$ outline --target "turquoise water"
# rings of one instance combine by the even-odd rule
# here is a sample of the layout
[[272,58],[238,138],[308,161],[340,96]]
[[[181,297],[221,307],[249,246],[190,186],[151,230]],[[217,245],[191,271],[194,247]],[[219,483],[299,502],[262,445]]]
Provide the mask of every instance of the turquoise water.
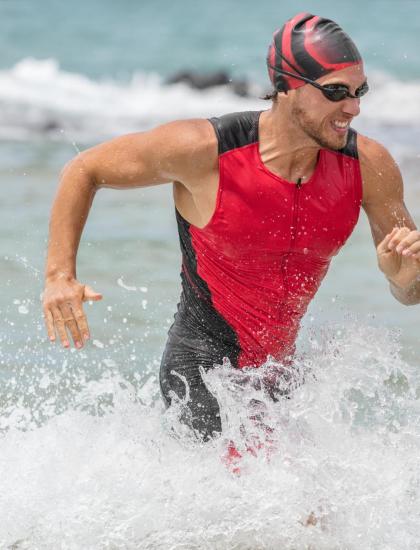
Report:
[[2,53],[0,67],[9,67],[21,59],[30,56],[40,58],[55,57],[64,69],[96,78],[105,76],[125,80],[136,70],[166,74],[183,67],[205,70],[224,67],[238,74],[265,77],[263,60],[272,32],[286,19],[301,11],[308,11],[336,19],[354,38],[369,65],[407,79],[420,78],[420,69],[417,60],[418,38],[418,22],[420,18],[420,4],[414,0],[382,0],[342,2],[331,1],[282,2],[270,0],[261,2],[227,0],[223,2],[210,2],[187,0],[176,2],[165,0],[158,3],[124,0],[120,2],[93,0],[87,3],[75,1],[70,4],[46,0],[40,5],[22,0],[17,2],[3,1],[0,5],[0,41]]
[[[355,128],[383,142],[397,159],[405,180],[405,201],[416,222],[420,223],[420,71],[418,62],[420,5],[417,1],[377,2],[280,2],[111,2],[33,3],[21,0],[0,2],[0,179],[3,191],[0,221],[1,312],[3,321],[0,342],[0,548],[39,549],[241,549],[347,549],[410,550],[419,547],[420,306],[407,308],[394,300],[376,266],[375,250],[364,213],[353,235],[333,264],[304,320],[298,343],[300,368],[315,373],[288,403],[267,403],[267,423],[275,429],[274,441],[254,455],[246,453],[247,437],[265,440],[267,434],[250,423],[250,404],[256,395],[236,393],[227,372],[220,368],[207,382],[217,395],[225,422],[225,437],[207,446],[169,436],[171,428],[179,432],[177,409],[164,413],[157,383],[158,364],[179,295],[180,258],[170,186],[121,192],[106,189],[97,194],[81,243],[78,260],[78,278],[104,294],[104,301],[86,306],[93,339],[81,352],[63,350],[47,343],[40,306],[49,212],[61,168],[76,152],[102,140],[130,131],[141,131],[168,120],[268,107],[257,98],[266,85],[264,57],[273,30],[300,8],[336,18],[355,39],[366,60],[372,91],[364,100]],[[223,68],[252,82],[252,97],[240,98],[222,87],[198,93],[184,85],[165,86],[166,76],[185,68],[205,71]],[[228,436],[244,451],[243,476],[232,476],[221,461]],[[308,529],[301,522],[313,510],[323,522]],[[238,427],[244,421],[250,431],[245,438]]]

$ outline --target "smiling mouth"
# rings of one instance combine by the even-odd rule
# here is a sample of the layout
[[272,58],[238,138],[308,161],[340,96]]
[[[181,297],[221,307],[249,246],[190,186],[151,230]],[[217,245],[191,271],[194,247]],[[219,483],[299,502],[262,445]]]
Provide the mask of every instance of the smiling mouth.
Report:
[[348,130],[350,123],[349,121],[345,121],[333,120],[331,123],[332,126],[335,131],[341,134],[343,134]]

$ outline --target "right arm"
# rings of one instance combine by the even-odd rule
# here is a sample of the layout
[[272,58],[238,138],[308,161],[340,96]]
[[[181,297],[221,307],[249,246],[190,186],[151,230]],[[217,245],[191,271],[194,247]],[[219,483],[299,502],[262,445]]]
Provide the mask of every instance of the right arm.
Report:
[[48,334],[51,341],[55,340],[56,330],[64,347],[70,346],[66,329],[69,331],[77,347],[82,347],[84,341],[89,338],[89,329],[82,305],[83,301],[99,300],[103,297],[90,287],[78,282],[76,272],[76,257],[81,235],[97,190],[103,187],[126,189],[156,185],[173,181],[179,182],[193,194],[202,176],[211,170],[214,164],[215,136],[208,120],[197,119],[173,122],[156,128],[148,132],[125,135],[91,148],[79,154],[63,168],[57,193],[52,207],[45,277],[45,289],[43,299],[43,308]]

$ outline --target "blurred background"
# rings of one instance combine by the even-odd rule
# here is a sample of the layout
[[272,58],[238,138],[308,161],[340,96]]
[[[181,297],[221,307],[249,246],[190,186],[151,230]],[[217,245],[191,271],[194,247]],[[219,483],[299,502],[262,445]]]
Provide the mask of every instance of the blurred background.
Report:
[[[80,244],[77,278],[105,295],[102,301],[86,307],[93,338],[82,351],[64,350],[47,342],[40,303],[51,204],[56,191],[61,168],[81,150],[124,133],[142,131],[172,119],[215,116],[234,111],[270,108],[260,97],[269,88],[264,59],[273,31],[300,10],[334,18],[352,36],[364,57],[371,90],[362,101],[362,112],[353,127],[386,145],[399,163],[405,182],[405,201],[416,223],[420,225],[420,89],[419,38],[420,4],[417,0],[287,1],[186,0],[149,2],[130,0],[52,1],[0,0],[0,175],[2,190],[0,225],[1,314],[0,349],[0,433],[4,433],[0,463],[0,548],[280,548],[303,548],[305,532],[296,519],[314,510],[332,510],[333,535],[322,534],[322,548],[418,548],[418,517],[412,516],[420,501],[418,471],[418,398],[420,394],[420,306],[406,307],[395,301],[377,267],[375,250],[364,212],[350,240],[332,263],[331,269],[304,319],[297,349],[308,352],[320,384],[307,387],[290,402],[289,420],[282,417],[281,459],[268,465],[261,458],[252,476],[239,480],[228,479],[217,447],[215,451],[179,447],[161,428],[162,412],[156,375],[167,332],[172,321],[180,291],[180,254],[170,185],[127,191],[101,190],[96,197]],[[233,414],[230,400],[221,395],[219,400],[227,418]]]
[[[397,159],[405,180],[406,203],[418,224],[420,217],[420,68],[418,61],[420,4],[412,0],[339,3],[325,0],[290,3],[269,0],[257,3],[248,0],[215,2],[189,1],[171,2],[99,1],[63,3],[45,0],[39,5],[24,0],[0,2],[0,174],[3,190],[0,241],[0,257],[3,282],[0,303],[3,318],[2,353],[7,359],[21,353],[26,356],[62,353],[45,342],[39,301],[44,263],[49,212],[62,166],[80,151],[99,142],[127,132],[141,131],[176,118],[215,116],[237,110],[269,108],[269,104],[257,98],[269,88],[264,56],[273,31],[297,11],[309,11],[336,19],[354,39],[363,55],[372,91],[362,101],[362,114],[354,123],[354,128],[384,143]],[[78,277],[104,294],[104,301],[88,309],[93,336],[105,346],[111,339],[121,338],[117,354],[131,339],[136,358],[128,369],[142,369],[142,364],[159,358],[178,298],[180,261],[170,185],[159,188],[129,191],[102,190],[96,197],[79,250]],[[311,308],[315,326],[354,314],[367,323],[396,329],[399,335],[404,356],[418,362],[420,348],[418,307],[406,308],[392,298],[382,275],[377,271],[375,252],[363,212],[357,229],[334,263]],[[212,82],[228,82],[211,87]]]

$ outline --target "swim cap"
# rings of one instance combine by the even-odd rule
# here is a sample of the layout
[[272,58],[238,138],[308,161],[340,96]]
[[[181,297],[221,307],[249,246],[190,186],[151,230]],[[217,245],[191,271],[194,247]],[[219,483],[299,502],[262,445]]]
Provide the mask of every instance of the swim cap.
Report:
[[358,64],[362,62],[361,56],[355,44],[336,22],[307,13],[300,13],[289,20],[279,29],[274,32],[273,39],[269,47],[267,58],[267,63],[270,80],[277,91],[282,92],[302,86],[305,82],[288,75],[281,74],[272,68],[303,76],[310,79],[315,80],[326,74]]

